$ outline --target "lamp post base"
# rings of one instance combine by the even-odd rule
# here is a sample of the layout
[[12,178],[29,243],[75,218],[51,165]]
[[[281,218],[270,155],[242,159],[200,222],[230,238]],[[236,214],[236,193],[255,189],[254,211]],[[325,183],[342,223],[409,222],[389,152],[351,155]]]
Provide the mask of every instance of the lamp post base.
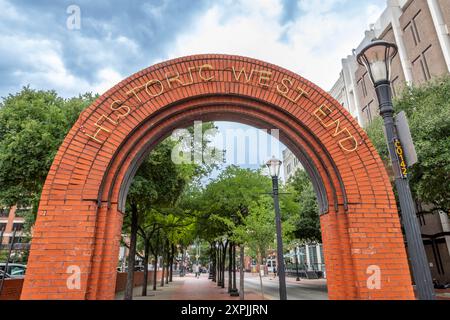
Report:
[[239,296],[239,291],[236,289],[231,289],[230,292],[230,296],[235,297]]

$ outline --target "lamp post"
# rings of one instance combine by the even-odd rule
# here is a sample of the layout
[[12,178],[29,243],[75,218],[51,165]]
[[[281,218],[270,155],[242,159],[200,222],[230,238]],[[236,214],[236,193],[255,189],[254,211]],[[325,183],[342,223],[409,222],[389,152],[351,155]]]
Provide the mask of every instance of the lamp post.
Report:
[[299,265],[298,256],[299,252],[298,251],[298,247],[297,244],[295,248],[296,264],[296,281],[300,281],[299,272],[299,267],[298,263]]
[[284,265],[283,252],[283,248],[281,230],[281,218],[279,205],[278,192],[278,178],[282,162],[274,157],[266,163],[272,178],[273,193],[272,194],[274,200],[275,216],[276,225],[277,247],[277,259],[279,284],[279,288],[280,300],[287,300],[286,286]]
[[371,43],[360,52],[357,57],[358,63],[365,67],[369,74],[375,89],[379,103],[380,113],[384,121],[385,131],[390,157],[392,164],[395,177],[395,184],[398,194],[404,228],[408,246],[409,257],[411,262],[413,275],[416,285],[419,299],[424,300],[435,300],[435,295],[432,280],[418,222],[417,221],[415,205],[412,196],[407,175],[405,162],[398,156],[404,152],[397,134],[394,119],[394,111],[392,101],[392,95],[390,79],[390,67],[392,59],[396,56],[398,50],[396,45],[384,41],[376,40]]

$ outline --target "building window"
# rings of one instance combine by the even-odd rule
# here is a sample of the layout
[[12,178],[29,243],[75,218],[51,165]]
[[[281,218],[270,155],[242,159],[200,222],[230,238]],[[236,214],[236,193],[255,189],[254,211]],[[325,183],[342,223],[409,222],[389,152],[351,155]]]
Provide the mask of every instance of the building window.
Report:
[[410,32],[415,46],[416,46],[421,42],[421,38],[418,30],[417,23],[418,18],[421,12],[422,11],[418,11],[418,12],[413,18],[407,25],[404,29],[403,31],[406,33],[406,32]]
[[305,265],[306,263],[306,253],[305,246],[301,246],[298,251],[299,257],[299,264],[301,265]]
[[4,223],[0,223],[0,232],[4,232],[6,228],[6,225],[8,224]]
[[9,215],[9,209],[5,208],[1,208],[0,211],[0,217],[8,217]]
[[366,72],[358,82],[358,86],[362,87],[361,88],[361,92],[362,90],[363,97],[367,97],[368,93],[367,94],[367,89],[365,79],[365,77],[367,73]]
[[291,164],[288,164],[287,167],[287,174],[289,175],[291,171]]
[[397,85],[399,77],[398,76],[396,77],[392,80],[391,79],[391,84],[392,92],[394,97],[397,97],[398,94],[397,89]]
[[429,64],[427,60],[427,56],[428,54],[431,50],[431,44],[428,48],[423,51],[422,56],[423,71],[427,81],[431,79],[432,76],[429,68]]
[[310,262],[312,267],[315,268],[317,267],[318,261],[317,256],[317,252],[316,245],[310,245],[308,249],[309,253]]
[[318,245],[320,246],[320,255],[322,264],[324,264],[325,258],[324,260],[323,246],[322,244]]
[[[22,238],[17,236],[14,239],[14,244],[16,243],[20,243],[22,242]],[[9,238],[9,244],[13,244],[13,238],[11,235]]]
[[298,160],[297,158],[294,158],[294,167],[296,167],[297,166],[299,161]]
[[13,223],[13,231],[22,231],[23,229],[23,223]]
[[431,73],[429,68],[429,64],[426,57],[430,51],[432,46],[430,45],[427,49],[422,52],[412,63],[414,67],[418,68],[421,72],[422,76],[423,81],[429,81],[431,78]]
[[367,120],[367,123],[371,123],[373,119],[372,110],[371,110],[373,105],[373,101],[374,100],[370,101],[368,105],[365,106],[362,110],[362,112]]

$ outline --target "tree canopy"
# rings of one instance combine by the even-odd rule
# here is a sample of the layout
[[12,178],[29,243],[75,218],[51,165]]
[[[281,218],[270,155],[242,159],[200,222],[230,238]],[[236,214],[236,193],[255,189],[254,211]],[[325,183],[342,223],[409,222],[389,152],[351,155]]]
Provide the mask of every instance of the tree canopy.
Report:
[[[450,77],[446,77],[419,87],[407,87],[401,96],[394,101],[395,112],[405,111],[408,118],[411,133],[418,156],[418,162],[410,170],[410,179],[412,191],[417,199],[423,202],[432,204],[436,207],[448,212],[450,211]],[[388,153],[384,136],[382,119],[378,117],[366,129],[368,134],[374,145],[382,157],[387,161]]]
[[10,95],[0,102],[0,186],[0,201],[2,206],[11,206],[15,204],[21,204],[28,205],[37,203],[48,172],[58,149],[63,140],[83,109],[93,102],[95,96],[89,93],[75,98],[65,99],[59,97],[55,91],[38,91],[25,87],[15,95]]

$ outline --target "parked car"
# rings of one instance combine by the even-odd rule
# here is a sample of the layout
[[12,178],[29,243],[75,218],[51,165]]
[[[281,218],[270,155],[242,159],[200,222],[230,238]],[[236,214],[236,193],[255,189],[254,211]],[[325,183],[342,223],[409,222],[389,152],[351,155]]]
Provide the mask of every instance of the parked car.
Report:
[[[26,269],[26,265],[13,263],[8,263],[6,273],[8,275],[12,278],[23,278],[25,275]],[[5,271],[5,269],[6,263],[0,263],[0,269],[1,271]]]

